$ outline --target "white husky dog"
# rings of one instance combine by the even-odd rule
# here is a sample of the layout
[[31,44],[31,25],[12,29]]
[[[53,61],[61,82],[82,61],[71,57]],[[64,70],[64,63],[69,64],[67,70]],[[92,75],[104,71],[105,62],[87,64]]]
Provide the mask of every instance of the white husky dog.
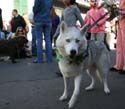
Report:
[[[68,104],[71,109],[74,105],[78,97],[80,89],[80,84],[82,77],[82,72],[87,71],[92,80],[91,84],[87,87],[84,89],[88,90],[92,90],[94,88],[95,82],[95,73],[101,79],[104,85],[104,91],[106,94],[110,93],[110,91],[107,84],[107,74],[109,70],[109,58],[108,51],[103,43],[97,41],[93,41],[87,42],[86,38],[85,37],[87,29],[87,25],[86,25],[80,30],[75,27],[67,27],[66,23],[64,22],[62,22],[60,26],[60,34],[56,42],[58,51],[62,56],[58,64],[61,72],[63,76],[64,82],[64,91],[62,95],[59,99],[62,101],[62,100],[66,100],[68,96],[68,80],[70,77],[74,77],[74,90],[70,100]],[[99,71],[98,72],[98,73],[95,72]]]

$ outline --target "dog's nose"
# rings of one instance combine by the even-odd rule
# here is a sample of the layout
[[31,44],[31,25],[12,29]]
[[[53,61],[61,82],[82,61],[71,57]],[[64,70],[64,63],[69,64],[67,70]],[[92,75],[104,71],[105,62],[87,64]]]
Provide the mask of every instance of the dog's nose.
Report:
[[75,56],[76,54],[76,50],[71,50],[70,53],[71,56]]

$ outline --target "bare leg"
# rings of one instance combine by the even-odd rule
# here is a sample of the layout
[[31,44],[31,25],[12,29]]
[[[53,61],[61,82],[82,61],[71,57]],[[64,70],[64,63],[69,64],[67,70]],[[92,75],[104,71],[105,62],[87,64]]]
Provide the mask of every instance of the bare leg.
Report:
[[78,75],[80,76],[76,76],[74,79],[74,89],[73,94],[68,104],[69,104],[69,108],[72,108],[74,105],[78,97],[80,90],[80,85],[82,77],[82,75]]

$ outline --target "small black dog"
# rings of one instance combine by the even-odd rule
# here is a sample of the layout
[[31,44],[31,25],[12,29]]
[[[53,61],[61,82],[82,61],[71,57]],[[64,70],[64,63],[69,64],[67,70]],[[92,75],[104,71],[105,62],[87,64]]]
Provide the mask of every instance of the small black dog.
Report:
[[24,36],[18,36],[20,37],[16,37],[12,39],[8,40],[0,40],[0,56],[10,56],[12,63],[16,63],[15,58],[15,57],[17,54],[18,53],[25,47],[27,46],[25,45],[29,42],[28,41]]

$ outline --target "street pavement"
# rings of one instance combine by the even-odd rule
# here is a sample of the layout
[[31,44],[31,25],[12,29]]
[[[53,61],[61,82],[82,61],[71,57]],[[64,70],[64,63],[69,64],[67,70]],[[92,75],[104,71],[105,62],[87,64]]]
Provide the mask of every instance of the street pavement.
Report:
[[[62,77],[58,77],[55,72],[59,71],[58,66],[56,61],[54,59],[54,62],[50,64],[45,63],[41,64],[36,64],[32,63],[33,58],[29,58],[31,59],[24,59],[18,60],[19,62],[15,64],[13,64],[9,61],[0,62],[0,109],[68,109],[68,104],[67,106],[68,101],[60,102],[58,99],[61,95],[63,91],[63,81]],[[90,84],[90,78],[86,75],[88,74],[83,74],[83,79],[81,85],[81,89],[79,98],[76,104],[74,109],[125,109],[125,75],[121,75],[116,72],[109,72],[108,82],[111,93],[110,95],[106,95],[103,90],[103,85],[98,82],[97,80],[97,84],[95,90],[91,91],[88,92],[83,89]],[[111,51],[110,53],[111,57],[111,66],[116,63],[115,62],[115,51]],[[69,94],[71,97],[73,86],[72,79],[70,82]]]

